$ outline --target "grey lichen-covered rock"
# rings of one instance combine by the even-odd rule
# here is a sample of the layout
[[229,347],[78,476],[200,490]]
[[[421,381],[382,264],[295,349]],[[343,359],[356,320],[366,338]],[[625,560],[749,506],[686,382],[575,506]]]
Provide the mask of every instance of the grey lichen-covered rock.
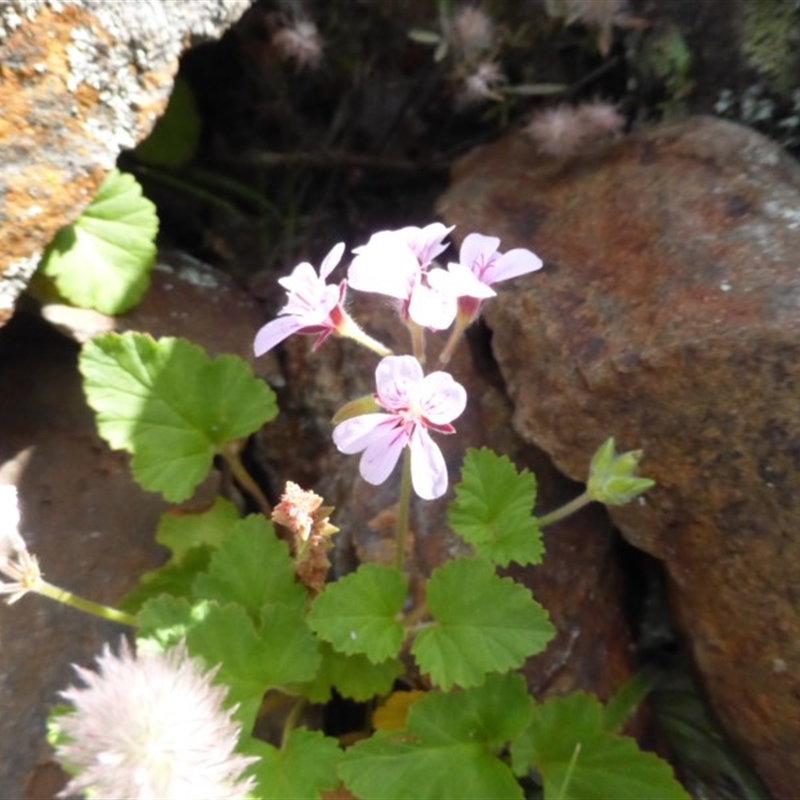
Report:
[[545,269],[486,307],[493,349],[515,408],[514,427],[524,438],[544,448],[567,474],[580,479],[588,457],[607,436],[615,435],[621,447],[645,449],[642,472],[659,482],[640,502],[613,510],[614,519],[631,542],[666,562],[676,617],[719,718],[777,798],[795,797],[800,778],[800,600],[800,293],[800,167],[771,141],[741,126],[707,118],[694,118],[675,125],[649,130],[570,162],[543,163],[527,140],[514,134],[465,158],[440,206],[446,220],[464,230],[490,230],[502,236],[504,247],[529,246],[545,259]]
[[121,148],[132,147],[146,136],[167,102],[181,51],[194,40],[217,36],[249,7],[249,0],[210,0],[114,2],[110,0],[6,0],[0,4],[0,244],[0,326],[9,318],[16,300],[36,266],[42,250],[60,227],[72,221],[89,202],[106,171],[113,165]]

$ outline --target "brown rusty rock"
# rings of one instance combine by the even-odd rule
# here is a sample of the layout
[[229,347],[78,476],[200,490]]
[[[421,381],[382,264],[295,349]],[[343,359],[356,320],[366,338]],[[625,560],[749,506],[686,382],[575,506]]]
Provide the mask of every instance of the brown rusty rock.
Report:
[[709,118],[697,118],[640,133],[568,163],[541,162],[527,140],[515,134],[465,157],[439,209],[462,230],[489,230],[502,237],[504,247],[528,246],[546,260],[544,271],[520,280],[486,308],[493,349],[514,406],[514,427],[525,440],[541,446],[567,474],[579,480],[594,449],[612,433],[622,448],[644,448],[642,471],[659,483],[642,501],[613,510],[612,516],[631,543],[666,561],[675,611],[717,714],[777,797],[794,797],[800,778],[800,604],[796,589],[800,574],[800,290],[800,168],[775,145],[749,129]]
[[121,148],[132,147],[146,135],[167,101],[180,52],[192,34],[216,36],[248,7],[248,0],[198,0],[181,4],[142,0],[135,3],[110,3],[103,0],[7,0],[0,5],[0,237],[0,327],[10,316],[17,298],[36,267],[42,251],[60,227],[73,221],[89,202],[105,173],[115,162]]
[[[342,530],[337,536],[337,568],[340,573],[354,568],[358,561],[392,562],[394,551],[394,513],[399,487],[399,468],[385,484],[373,488],[358,477],[358,457],[340,454],[331,443],[331,417],[345,402],[375,391],[374,374],[379,357],[347,340],[329,339],[318,353],[311,352],[311,338],[296,335],[285,342],[279,360],[282,371],[272,379],[279,393],[280,417],[258,434],[259,456],[278,493],[285,480],[294,480],[324,496],[326,504],[337,506],[332,520]],[[544,653],[528,661],[525,671],[530,687],[540,695],[583,688],[606,698],[631,674],[630,636],[621,608],[621,576],[614,558],[615,539],[608,517],[599,505],[547,531],[544,564],[511,572],[528,587],[547,610],[559,633]],[[577,495],[581,489],[558,473],[541,450],[524,443],[511,427],[511,408],[495,368],[477,340],[474,348],[461,347],[449,370],[466,387],[469,397],[466,412],[454,422],[456,435],[435,437],[443,450],[452,482],[457,480],[466,448],[487,446],[510,457],[520,469],[526,466],[538,476],[540,509],[548,511]],[[411,518],[412,538],[407,562],[416,599],[420,598],[421,580],[447,559],[467,551],[465,544],[448,529],[445,509],[452,496],[452,488],[446,497],[435,501],[412,500]],[[401,353],[410,351],[408,336],[385,297],[360,295],[353,298],[351,312],[365,330]],[[442,336],[429,336],[429,358],[433,361],[444,343]]]

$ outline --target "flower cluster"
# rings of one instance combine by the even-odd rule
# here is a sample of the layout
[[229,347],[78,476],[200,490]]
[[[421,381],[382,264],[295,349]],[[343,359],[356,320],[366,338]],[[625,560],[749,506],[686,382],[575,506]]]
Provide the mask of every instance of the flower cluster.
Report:
[[[362,453],[359,472],[367,482],[378,485],[388,478],[406,446],[410,451],[412,484],[418,496],[433,500],[446,492],[448,480],[444,457],[429,432],[454,433],[451,423],[465,410],[466,390],[441,369],[424,376],[424,331],[453,330],[439,358],[439,366],[446,365],[467,327],[479,316],[483,303],[496,295],[494,284],[540,269],[543,261],[524,247],[500,253],[500,238],[470,232],[463,240],[457,261],[437,261],[450,245],[444,241],[453,229],[437,222],[423,227],[412,226],[374,233],[366,244],[356,247],[345,279],[334,285],[326,282],[344,255],[344,244],[338,243],[324,259],[318,273],[305,261],[279,282],[287,291],[287,301],[277,317],[258,332],[254,348],[257,356],[266,352],[294,333],[316,335],[315,350],[332,334],[353,339],[384,357],[376,369],[377,392],[372,397],[349,404],[347,413],[339,415],[332,437],[340,451],[349,454]],[[345,309],[347,288],[391,297],[396,303],[399,316],[411,333],[414,356],[398,356],[362,331]]]
[[216,671],[206,672],[199,661],[190,658],[182,644],[165,653],[134,656],[123,640],[119,656],[112,653],[107,645],[97,661],[98,672],[74,667],[84,686],[66,689],[61,695],[75,707],[73,711],[57,718],[62,740],[57,746],[56,757],[75,775],[64,791],[69,794],[89,791],[92,797],[152,799],[159,798],[245,798],[255,784],[242,773],[255,759],[234,753],[241,727],[231,717],[235,709],[224,709],[225,688],[211,684]]

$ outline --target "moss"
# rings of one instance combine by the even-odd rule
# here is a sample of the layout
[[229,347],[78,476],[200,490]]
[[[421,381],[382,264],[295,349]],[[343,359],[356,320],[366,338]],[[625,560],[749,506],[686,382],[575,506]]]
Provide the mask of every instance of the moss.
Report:
[[800,63],[798,56],[800,41],[800,4],[795,0],[748,0],[743,5],[742,53],[750,65],[759,71],[772,90],[788,95],[797,86]]

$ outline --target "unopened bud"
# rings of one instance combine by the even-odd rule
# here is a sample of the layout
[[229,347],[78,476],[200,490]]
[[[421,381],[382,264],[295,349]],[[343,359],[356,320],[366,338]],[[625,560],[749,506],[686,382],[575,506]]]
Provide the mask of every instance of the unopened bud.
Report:
[[656,484],[654,480],[634,475],[642,456],[642,451],[630,451],[620,454],[615,453],[614,437],[611,437],[599,448],[592,459],[586,493],[594,500],[609,505],[624,505]]

